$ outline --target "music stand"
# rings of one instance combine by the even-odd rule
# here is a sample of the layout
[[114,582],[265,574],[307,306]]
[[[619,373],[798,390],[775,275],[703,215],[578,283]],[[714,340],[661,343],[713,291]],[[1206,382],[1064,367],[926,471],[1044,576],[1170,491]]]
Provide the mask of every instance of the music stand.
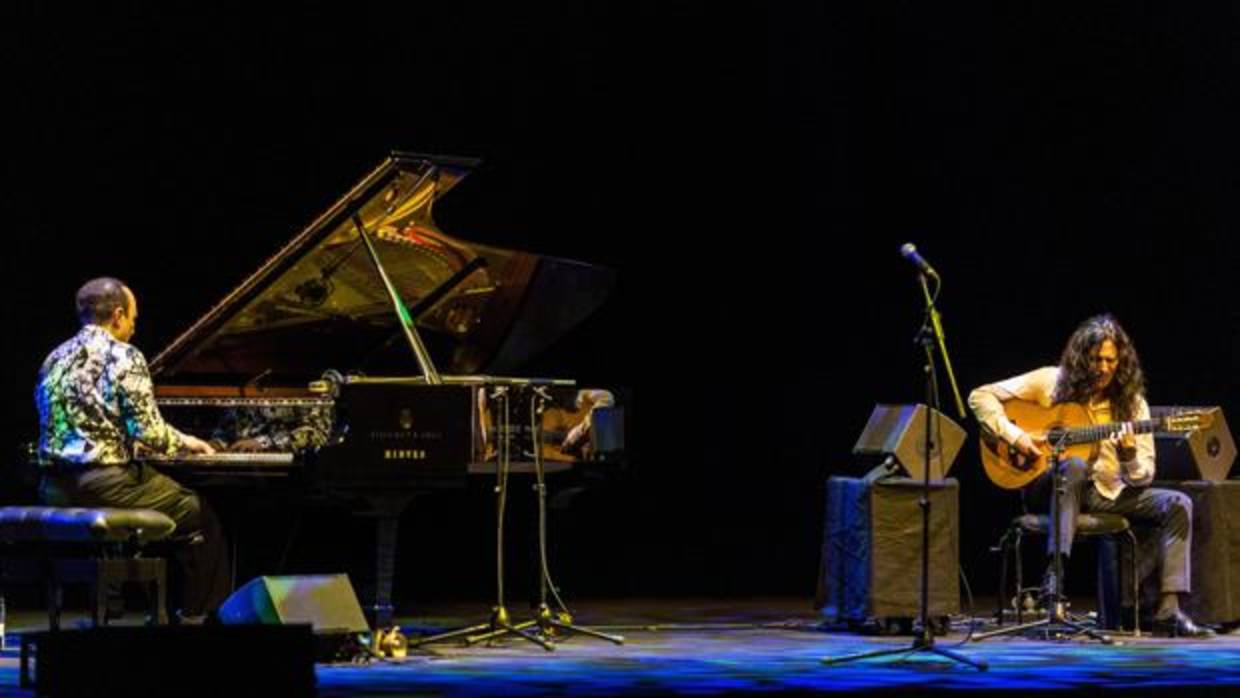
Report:
[[[945,443],[940,430],[945,420],[939,419],[931,423],[932,409],[924,412],[924,431],[922,443],[923,464],[922,477],[922,493],[918,503],[922,513],[920,631],[910,647],[878,650],[832,658],[823,658],[822,663],[829,665],[840,664],[856,660],[928,652],[986,671],[989,663],[982,659],[972,659],[961,654],[935,645],[929,614],[929,573],[930,497],[931,464],[934,451],[932,436],[937,425],[940,429],[939,444]],[[963,419],[965,414],[948,355],[940,318],[934,302],[942,283],[937,284],[935,294],[931,295],[927,280],[927,272],[918,274],[926,306],[926,317],[915,339],[924,348],[927,404],[937,409],[940,404],[935,356],[936,345],[940,351],[959,413]]]

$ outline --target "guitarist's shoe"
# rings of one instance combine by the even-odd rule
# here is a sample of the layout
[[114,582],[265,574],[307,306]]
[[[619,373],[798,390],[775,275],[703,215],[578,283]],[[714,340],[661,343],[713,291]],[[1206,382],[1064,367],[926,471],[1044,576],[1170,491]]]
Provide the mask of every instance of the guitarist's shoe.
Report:
[[1155,617],[1153,625],[1153,632],[1157,635],[1165,637],[1176,637],[1198,639],[1205,639],[1215,637],[1215,632],[1209,628],[1197,624],[1181,611],[1177,610],[1163,617]]

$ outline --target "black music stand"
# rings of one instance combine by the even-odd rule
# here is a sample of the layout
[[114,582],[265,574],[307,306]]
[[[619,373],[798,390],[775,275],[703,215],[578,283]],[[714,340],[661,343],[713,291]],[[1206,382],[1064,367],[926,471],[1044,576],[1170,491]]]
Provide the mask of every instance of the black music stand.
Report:
[[[929,614],[930,465],[933,449],[931,415],[940,408],[940,403],[934,351],[937,344],[941,354],[961,417],[966,416],[952,370],[938,313],[934,303],[941,285],[937,283],[935,295],[931,295],[927,281],[927,272],[918,274],[926,305],[926,318],[915,339],[924,348],[927,404],[935,410],[926,409],[923,448],[923,485],[919,505],[922,515],[921,566],[920,631],[910,647],[885,649],[825,659],[821,661],[829,666],[857,660],[887,656],[907,655],[920,652],[929,652],[983,671],[988,670],[988,663],[982,659],[973,659],[936,645]],[[941,434],[938,442],[942,444]]]
[[[540,636],[547,639],[570,633],[582,634],[619,645],[625,643],[622,636],[606,634],[590,628],[573,624],[573,619],[551,578],[547,550],[547,515],[545,473],[541,448],[541,416],[550,397],[545,388],[534,386],[532,390],[530,413],[531,417],[530,432],[533,438],[533,452],[536,481],[534,488],[538,501],[538,547],[540,570],[539,588],[540,595],[534,618],[512,626],[511,631],[518,632],[536,627]],[[482,634],[465,638],[466,645],[489,641],[503,636],[510,630],[501,628]],[[548,603],[548,591],[554,598],[559,609],[553,613]]]
[[472,637],[484,633],[491,640],[514,635],[536,644],[548,651],[554,650],[554,646],[545,639],[514,625],[504,603],[504,568],[503,539],[508,481],[511,459],[511,438],[509,386],[498,386],[489,396],[498,407],[496,414],[497,480],[496,489],[496,603],[488,620],[471,626],[419,639],[408,643],[412,647],[420,647],[427,644],[461,638],[469,645]]

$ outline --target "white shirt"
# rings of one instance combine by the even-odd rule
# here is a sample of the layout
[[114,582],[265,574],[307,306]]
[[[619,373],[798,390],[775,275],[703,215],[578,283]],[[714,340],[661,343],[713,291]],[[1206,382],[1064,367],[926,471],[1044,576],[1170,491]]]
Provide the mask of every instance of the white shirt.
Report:
[[[1002,403],[1011,399],[1022,399],[1049,408],[1060,371],[1059,367],[1044,367],[1019,376],[979,387],[970,393],[968,403],[982,426],[1008,443],[1013,443],[1026,432],[1006,417]],[[1154,453],[1154,439],[1152,434],[1141,434],[1136,437],[1136,457],[1130,461],[1119,461],[1115,442],[1108,439],[1101,442],[1098,457],[1094,463],[1092,478],[1095,488],[1105,498],[1115,500],[1126,485],[1145,486],[1152,482],[1155,470]],[[1112,422],[1110,400],[1099,400],[1085,405],[1095,423],[1102,424]],[[1149,405],[1143,397],[1139,397],[1134,420],[1150,419]]]

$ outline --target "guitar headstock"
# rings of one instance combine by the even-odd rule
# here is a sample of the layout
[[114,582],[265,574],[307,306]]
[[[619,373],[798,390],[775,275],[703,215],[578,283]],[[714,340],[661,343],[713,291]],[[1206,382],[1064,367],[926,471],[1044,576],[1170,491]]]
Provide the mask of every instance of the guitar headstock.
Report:
[[1205,412],[1197,412],[1190,411],[1165,415],[1161,419],[1161,430],[1169,432],[1188,432],[1209,427],[1213,421],[1213,414]]

